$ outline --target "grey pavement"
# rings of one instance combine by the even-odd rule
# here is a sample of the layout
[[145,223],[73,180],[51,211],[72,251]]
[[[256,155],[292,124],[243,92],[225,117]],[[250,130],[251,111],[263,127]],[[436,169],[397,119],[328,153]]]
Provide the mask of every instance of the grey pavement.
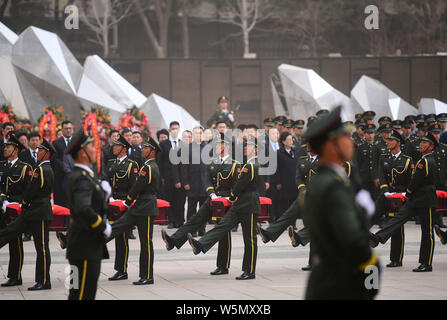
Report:
[[[212,276],[208,273],[214,269],[217,252],[217,245],[205,255],[194,256],[188,242],[179,250],[175,249],[169,252],[165,248],[160,232],[166,226],[154,226],[154,241],[155,260],[154,265],[155,285],[137,286],[131,285],[138,277],[139,240],[130,240],[130,249],[128,273],[130,279],[116,282],[106,280],[114,274],[113,265],[115,253],[113,241],[108,244],[111,259],[103,260],[96,299],[103,300],[295,300],[303,299],[309,273],[301,271],[301,267],[306,265],[308,260],[309,247],[292,248],[286,231],[275,243],[264,244],[258,237],[258,260],[255,280],[237,282],[234,278],[242,273],[243,243],[241,228],[232,234],[233,247],[230,274],[222,276]],[[433,266],[434,272],[418,274],[411,271],[418,265],[420,227],[409,221],[406,226],[406,242],[404,264],[402,268],[390,269],[384,268],[380,292],[377,298],[381,300],[436,299],[447,299],[447,246],[443,246],[435,235],[436,240]],[[52,257],[51,274],[52,289],[47,291],[31,292],[26,289],[34,284],[35,252],[33,242],[24,242],[23,286],[8,288],[0,287],[0,300],[66,300],[68,295],[65,285],[67,262],[65,258],[65,251],[60,248],[54,232],[50,232],[50,249]],[[0,282],[6,282],[9,255],[7,245],[0,250]],[[383,266],[389,262],[389,242],[375,249],[380,257]],[[301,228],[303,224],[299,220],[296,227]],[[176,230],[167,230],[171,234]]]

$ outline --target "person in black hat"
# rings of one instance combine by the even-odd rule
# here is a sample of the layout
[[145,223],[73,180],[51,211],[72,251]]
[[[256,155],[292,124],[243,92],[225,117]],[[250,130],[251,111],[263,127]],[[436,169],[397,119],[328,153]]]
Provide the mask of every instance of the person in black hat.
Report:
[[417,272],[431,272],[435,241],[433,234],[433,216],[438,205],[436,190],[437,173],[436,162],[433,156],[433,150],[439,145],[436,139],[430,132],[420,141],[420,150],[422,154],[422,158],[417,162],[413,171],[410,183],[405,194],[407,200],[405,204],[394,217],[384,224],[381,230],[374,234],[370,234],[370,246],[375,247],[380,243],[384,244],[392,235],[397,230],[414,216],[419,216],[422,232],[419,259],[420,266],[412,271]]
[[[405,192],[409,185],[414,165],[410,156],[403,154],[401,147],[404,141],[403,138],[397,131],[393,130],[392,134],[386,140],[388,149],[391,153],[382,154],[379,159],[379,167],[380,193],[375,203],[376,211],[371,224],[380,224],[380,220],[388,215],[392,216],[394,213],[389,214],[389,207],[386,197],[394,193],[401,193]],[[391,237],[390,263],[386,267],[401,267],[402,263],[405,237],[403,224],[399,229],[394,232]]]
[[[205,183],[206,191],[209,197],[206,201],[192,217],[171,236],[163,229],[161,233],[167,249],[169,251],[175,247],[179,249],[186,243],[188,234],[192,234],[198,231],[208,221],[213,217],[213,210],[210,202],[216,198],[225,197],[230,197],[231,193],[231,189],[236,182],[238,174],[240,170],[240,164],[231,157],[229,153],[231,149],[231,139],[222,133],[216,141],[216,155],[206,169],[206,179]],[[228,274],[231,260],[231,231],[229,231],[219,240],[216,269],[210,273],[215,276]]]
[[376,199],[377,189],[379,185],[379,180],[378,176],[377,165],[380,154],[380,152],[375,143],[375,130],[376,126],[373,124],[367,124],[364,129],[365,137],[361,144],[358,145],[355,152],[354,162],[359,171],[360,176],[362,183],[362,188],[370,192],[374,199],[375,197]]
[[74,282],[69,290],[68,300],[91,300],[95,299],[97,288],[97,283],[100,273],[101,259],[108,259],[109,255],[105,243],[105,238],[111,235],[111,227],[105,220],[106,202],[110,195],[111,191],[110,187],[98,180],[90,166],[95,163],[97,151],[93,143],[94,139],[85,135],[81,128],[73,136],[65,152],[74,158],[74,167],[69,181],[68,198],[71,222],[69,227],[66,246],[67,250],[66,255],[73,272],[80,276],[73,279]]
[[[447,146],[440,142],[441,132],[441,126],[438,124],[434,124],[428,128],[428,132],[432,134],[438,142],[439,146],[434,149],[433,154],[436,164],[437,175],[436,176],[437,180],[436,187],[437,190],[447,190]],[[443,228],[447,227],[443,223],[442,219],[442,215],[436,214],[434,218],[434,224],[439,226]]]
[[[31,177],[30,173],[33,170],[31,166],[21,161],[18,157],[19,153],[25,148],[17,139],[13,133],[9,133],[8,139],[5,143],[3,154],[5,160],[0,162],[0,175],[1,179],[0,190],[0,198],[2,202],[2,210],[5,214],[7,205],[14,203],[22,203],[25,195],[25,192]],[[23,264],[23,248],[22,235],[20,232],[14,239],[9,242],[9,250],[8,281],[0,286],[6,287],[21,285],[22,283],[21,271]],[[6,226],[4,213],[1,218],[0,226],[3,230]]]
[[365,135],[364,130],[366,126],[366,121],[361,118],[357,120],[356,120],[355,124],[356,130],[357,131],[353,133],[352,137],[356,146],[358,146],[363,142]]
[[375,143],[379,151],[379,155],[388,153],[388,150],[386,140],[388,138],[391,136],[393,130],[392,125],[391,123],[384,123],[377,130],[379,134],[380,135],[376,136]]
[[281,115],[282,116],[279,116],[274,119],[275,125],[278,130],[280,134],[285,131],[284,125],[287,120],[287,118],[286,117]]
[[135,285],[149,285],[154,283],[153,271],[154,253],[152,240],[154,219],[158,216],[157,196],[161,183],[160,171],[156,162],[157,153],[162,150],[151,136],[148,141],[142,143],[142,155],[145,161],[135,182],[128,193],[125,201],[123,203],[130,209],[116,221],[112,227],[112,233],[108,241],[110,241],[114,238],[121,235],[133,227],[137,225],[140,243],[139,276],[139,281],[132,282]]
[[318,118],[314,116],[310,116],[307,120],[307,127],[308,127]]
[[316,115],[318,118],[329,113],[329,110],[325,109],[323,109],[319,110],[316,114]]
[[368,125],[369,124],[375,124],[375,119],[376,113],[373,111],[367,111],[363,113],[363,119],[365,119]]
[[305,297],[309,300],[322,299],[326,300],[337,299],[372,299],[377,293],[377,289],[367,289],[364,284],[365,270],[371,266],[378,272],[380,267],[378,258],[368,245],[368,233],[361,226],[365,224],[365,217],[359,213],[359,208],[356,204],[356,191],[347,176],[342,164],[354,156],[354,145],[345,126],[341,122],[341,107],[337,107],[329,114],[316,121],[306,132],[303,137],[308,141],[310,148],[318,154],[319,160],[318,174],[314,176],[308,186],[303,206],[304,222],[309,229],[314,255],[311,274],[308,280]]
[[299,150],[302,144],[302,141],[301,136],[304,129],[305,123],[305,121],[303,120],[298,120],[294,122],[292,126],[293,130],[293,134],[294,146],[297,150]]
[[384,117],[379,118],[378,122],[379,126],[383,126],[381,125],[388,123],[392,123],[392,119],[391,118],[387,116],[382,116]]
[[265,119],[264,120],[264,128],[266,136],[268,136],[268,134],[269,130],[275,126],[274,118],[270,117]]
[[[126,200],[128,192],[134,184],[137,178],[139,170],[139,166],[136,161],[132,160],[128,157],[128,150],[132,147],[122,135],[117,140],[113,141],[112,153],[114,158],[109,160],[105,169],[103,180],[107,180],[112,187],[112,197],[111,202],[118,200]],[[128,235],[130,230],[126,230],[123,234],[116,237],[115,240],[115,262],[114,269],[117,271],[114,276],[109,278],[110,281],[120,280],[124,280],[128,278],[127,271],[127,266],[129,251]]]
[[441,135],[440,142],[446,144],[447,142],[447,113],[442,113],[437,116],[437,121],[441,128]]
[[54,174],[50,164],[50,157],[56,153],[55,149],[48,141],[44,139],[41,145],[38,146],[37,159],[39,165],[32,171],[24,173],[30,176],[30,181],[28,184],[21,206],[23,213],[15,220],[0,232],[0,247],[13,240],[21,233],[28,231],[32,234],[37,256],[35,278],[36,284],[28,289],[31,291],[51,289],[50,270],[51,260],[51,256],[49,248],[49,227],[53,218],[51,202],[51,195],[53,188]]
[[240,168],[238,177],[236,182],[232,187],[229,200],[234,203],[219,223],[213,229],[209,231],[199,240],[195,240],[189,232],[188,239],[189,243],[193,249],[194,254],[205,253],[214,246],[213,245],[241,222],[244,242],[244,254],[242,270],[243,274],[235,279],[238,280],[246,280],[255,279],[256,264],[257,256],[257,243],[256,220],[260,212],[260,207],[258,185],[258,180],[259,164],[257,160],[257,139],[249,135],[244,147],[244,154],[248,159],[242,168]]
[[412,130],[413,124],[412,120],[408,119],[402,123],[402,131],[403,145],[401,145],[402,152],[406,155],[410,156],[413,159],[418,157],[416,148],[415,147],[415,137],[412,136]]
[[226,96],[222,96],[218,98],[218,102],[219,110],[216,111],[207,122],[207,126],[211,128],[215,128],[217,120],[218,121],[225,121],[232,128],[234,128],[235,123],[234,112],[230,112],[229,109],[229,100]]

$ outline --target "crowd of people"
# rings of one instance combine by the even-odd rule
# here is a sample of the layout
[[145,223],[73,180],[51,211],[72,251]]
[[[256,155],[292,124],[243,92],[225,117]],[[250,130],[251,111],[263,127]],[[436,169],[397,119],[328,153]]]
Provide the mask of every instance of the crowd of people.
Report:
[[[41,207],[52,203],[72,210],[68,234],[58,232],[57,236],[71,263],[92,277],[92,282],[86,290],[70,290],[70,298],[94,298],[101,259],[109,255],[100,245],[86,256],[79,247],[90,245],[79,235],[92,236],[80,226],[86,222],[78,219],[85,211],[89,228],[104,234],[107,241],[115,240],[115,274],[108,280],[113,281],[129,279],[127,272],[129,239],[135,239],[132,229],[138,228],[140,246],[140,278],[134,285],[153,284],[153,220],[158,214],[156,199],[169,201],[167,229],[175,232],[170,235],[163,228],[162,237],[168,250],[182,247],[187,241],[192,246],[194,254],[205,253],[218,242],[217,268],[210,273],[217,276],[228,273],[231,257],[231,235],[241,224],[244,241],[243,273],[237,280],[255,279],[258,233],[264,243],[275,241],[287,229],[293,247],[311,244],[309,262],[302,270],[314,270],[322,249],[320,243],[314,246],[315,232],[306,225],[302,230],[296,230],[296,219],[304,219],[310,205],[306,195],[311,181],[319,174],[323,140],[319,135],[303,137],[305,128],[312,133],[312,124],[327,121],[329,110],[322,110],[305,120],[294,120],[281,116],[265,118],[263,129],[254,124],[236,124],[235,114],[229,110],[229,99],[224,96],[218,99],[218,109],[207,122],[207,127],[182,128],[178,121],[170,122],[169,127],[156,132],[156,137],[146,137],[138,130],[120,128],[109,130],[108,144],[101,149],[101,166],[92,166],[96,158],[96,150],[92,149],[92,139],[79,130],[75,134],[72,122],[63,121],[57,139],[51,145],[37,133],[16,131],[13,122],[2,123],[3,139],[0,143],[1,190],[3,203],[0,236],[0,247],[9,244],[10,259],[7,282],[1,286],[22,285],[23,242],[33,238],[37,254],[36,267],[36,283],[30,290],[51,289],[50,271],[51,257],[48,245],[48,229],[52,219],[51,208],[46,207],[29,222],[24,218],[7,225],[5,214],[7,205],[18,203],[26,213],[39,199]],[[343,131],[355,145],[352,158],[344,154],[343,147],[336,143],[331,147],[337,161],[341,159],[344,175],[354,185],[357,203],[363,211],[362,226],[372,248],[391,239],[390,267],[402,267],[404,242],[404,224],[412,218],[422,226],[420,265],[414,272],[432,272],[435,231],[443,244],[447,243],[447,237],[441,215],[435,213],[438,205],[436,190],[447,190],[447,147],[443,144],[447,139],[447,114],[416,115],[393,121],[387,116],[381,117],[376,127],[374,110],[356,115],[356,121],[343,123]],[[120,201],[128,212],[109,226],[97,212],[103,212],[101,195],[82,194],[83,188],[92,190],[99,186],[107,195],[107,202]],[[223,197],[233,205],[219,223],[212,222],[212,200]],[[256,222],[260,209],[259,196],[272,199],[269,209],[270,224],[265,228]],[[402,208],[392,212],[388,199],[401,198]],[[339,117],[322,129],[340,130],[335,124]],[[382,230],[374,234],[368,232],[372,225],[379,225]],[[206,233],[207,223],[214,223],[213,228]],[[261,153],[267,161],[259,161]],[[91,197],[97,204],[87,203]],[[95,207],[95,213],[86,207]]]

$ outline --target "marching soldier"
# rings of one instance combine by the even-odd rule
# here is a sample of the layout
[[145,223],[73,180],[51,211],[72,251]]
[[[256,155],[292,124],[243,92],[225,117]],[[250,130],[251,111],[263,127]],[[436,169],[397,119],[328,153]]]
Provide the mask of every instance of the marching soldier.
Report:
[[215,128],[217,122],[220,121],[224,121],[232,128],[234,128],[235,123],[234,112],[230,112],[228,108],[229,108],[229,99],[225,96],[223,96],[218,98],[218,104],[220,109],[215,112],[207,122],[207,126],[211,128]]
[[[379,167],[380,193],[376,201],[376,211],[372,223],[378,222],[379,218],[389,214],[388,209],[387,196],[396,193],[404,193],[409,185],[411,177],[411,173],[414,166],[411,157],[403,154],[401,150],[401,146],[403,142],[403,138],[397,131],[393,131],[390,137],[386,140],[390,153],[381,155],[379,161]],[[404,231],[404,225],[392,234],[391,240],[390,263],[386,266],[391,268],[403,266],[402,264],[405,236]],[[390,213],[389,216],[394,216],[394,213]]]
[[154,220],[158,215],[157,194],[160,188],[161,182],[160,171],[156,162],[156,154],[162,150],[151,136],[150,139],[142,144],[142,156],[145,161],[140,170],[136,181],[128,193],[125,201],[123,202],[129,210],[123,215],[113,224],[111,237],[108,241],[115,237],[122,235],[125,231],[130,229],[137,225],[140,242],[139,280],[132,283],[135,285],[149,285],[154,283],[153,271],[154,255],[153,244],[152,240],[153,234],[153,226]]
[[436,192],[437,171],[436,162],[433,156],[432,152],[439,144],[432,134],[428,133],[422,140],[420,144],[420,150],[422,154],[422,158],[417,162],[413,170],[411,180],[406,192],[407,201],[397,214],[384,224],[383,228],[375,234],[370,234],[370,246],[375,247],[380,243],[385,243],[392,235],[397,230],[412,217],[418,215],[420,219],[421,229],[422,233],[419,260],[420,266],[412,271],[417,272],[432,272],[432,261],[434,249],[433,224],[433,212],[438,204]]
[[[120,200],[126,200],[127,194],[134,184],[138,176],[139,168],[137,162],[128,158],[128,151],[132,146],[121,136],[113,142],[112,154],[117,158],[108,160],[106,171],[106,179],[112,187],[112,197],[111,201]],[[116,252],[114,269],[117,271],[114,276],[109,278],[110,281],[123,280],[128,279],[127,268],[129,251],[128,236],[128,230],[115,238],[115,252]]]
[[106,206],[106,200],[110,194],[110,187],[99,183],[90,167],[96,159],[97,151],[93,144],[94,139],[85,135],[81,128],[73,136],[66,150],[66,154],[72,155],[74,162],[74,167],[70,176],[68,192],[71,223],[69,227],[66,246],[67,250],[66,255],[70,265],[79,276],[72,281],[76,281],[69,290],[68,300],[95,300],[98,279],[100,274],[101,260],[109,258],[104,236],[108,237],[111,233],[111,227],[105,220],[103,216]]
[[306,293],[306,299],[372,299],[378,292],[374,289],[367,289],[364,283],[365,269],[371,266],[379,267],[379,262],[375,253],[369,248],[367,233],[362,228],[364,218],[359,215],[354,188],[343,169],[342,165],[344,161],[350,160],[354,152],[353,143],[340,119],[341,107],[337,107],[328,115],[315,122],[307,131],[304,137],[319,156],[319,172],[308,185],[304,203],[304,224],[309,227],[313,249],[313,255],[312,272],[309,278]]
[[257,254],[257,244],[256,219],[260,212],[258,181],[259,164],[257,160],[257,143],[256,138],[250,136],[247,141],[244,147],[244,153],[248,160],[240,170],[236,183],[232,188],[230,200],[234,203],[217,226],[203,236],[203,237],[196,241],[189,232],[188,235],[188,240],[193,249],[194,254],[205,253],[218,241],[234,227],[241,222],[244,242],[243,274],[235,279],[238,280],[244,280],[255,279],[255,275]]
[[[30,171],[32,174],[32,166],[23,162],[18,158],[18,154],[25,148],[17,139],[14,134],[9,134],[8,139],[5,144],[3,155],[5,160],[0,163],[1,188],[2,210],[3,212],[1,224],[1,228],[5,228],[4,215],[7,205],[13,203],[22,203],[25,195],[26,188],[30,179]],[[9,242],[9,254],[8,277],[8,281],[0,286],[7,287],[21,285],[22,283],[21,271],[23,264],[23,248],[22,235],[20,232],[14,239]]]
[[[162,237],[165,243],[168,251],[174,248],[180,249],[187,240],[187,235],[197,232],[204,224],[212,218],[213,212],[211,205],[211,200],[221,197],[230,197],[232,188],[237,179],[238,170],[240,170],[240,164],[229,156],[229,152],[231,145],[231,140],[222,134],[216,144],[216,152],[218,156],[212,160],[211,164],[207,166],[205,184],[207,193],[209,197],[205,203],[200,207],[197,213],[193,216],[171,236],[167,235],[166,231],[162,229]],[[209,274],[213,275],[221,275],[228,274],[231,258],[231,231],[228,231],[219,241],[217,259],[217,268]]]
[[26,190],[21,206],[23,213],[4,229],[0,231],[0,247],[13,240],[20,234],[26,231],[32,234],[37,255],[35,276],[36,284],[32,287],[27,289],[31,291],[51,289],[50,270],[51,260],[51,256],[49,248],[49,227],[53,218],[51,202],[51,195],[53,188],[54,174],[50,164],[50,157],[57,152],[52,145],[44,139],[41,145],[38,146],[37,159],[39,165],[32,171],[27,172],[31,177]]
[[374,199],[376,193],[376,189],[379,185],[378,175],[377,168],[378,158],[380,154],[374,142],[375,130],[375,124],[368,124],[365,128],[365,141],[358,146],[355,152],[355,164],[359,171],[360,176],[362,183],[362,189],[368,190]]

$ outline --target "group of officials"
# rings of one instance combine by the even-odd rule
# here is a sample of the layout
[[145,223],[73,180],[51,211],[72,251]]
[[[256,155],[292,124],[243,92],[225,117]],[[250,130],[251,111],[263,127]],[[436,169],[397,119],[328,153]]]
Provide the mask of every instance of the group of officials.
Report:
[[[229,110],[229,99],[225,96],[218,99],[219,108],[208,121],[209,130],[199,126],[184,131],[180,138],[180,123],[173,121],[170,126],[157,132],[157,141],[126,128],[109,132],[109,145],[102,149],[101,172],[95,172],[96,152],[92,139],[81,130],[73,133],[73,125],[69,120],[62,123],[62,136],[51,144],[34,133],[22,136],[11,123],[3,124],[4,139],[0,144],[2,160],[0,164],[2,210],[0,248],[9,243],[8,281],[1,286],[22,285],[21,271],[23,259],[22,232],[33,238],[37,255],[34,290],[51,289],[50,272],[51,256],[48,245],[49,228],[52,218],[51,193],[54,203],[69,208],[71,212],[67,234],[57,233],[61,246],[67,249],[67,259],[80,276],[70,289],[69,299],[94,299],[102,260],[108,257],[106,242],[115,241],[115,273],[109,281],[128,280],[127,267],[132,229],[137,228],[140,245],[139,278],[133,285],[154,284],[153,222],[158,214],[157,198],[170,201],[168,229],[178,229],[171,235],[162,229],[162,237],[168,250],[178,249],[188,242],[195,254],[206,253],[218,242],[217,268],[210,274],[217,276],[229,273],[231,254],[231,232],[241,224],[244,243],[243,273],[236,280],[256,279],[257,233],[263,242],[274,241],[287,229],[294,247],[310,245],[309,264],[302,270],[312,270],[307,293],[307,298],[371,298],[377,293],[360,286],[367,266],[381,267],[371,248],[391,238],[390,268],[402,266],[404,243],[404,224],[413,217],[422,225],[420,265],[414,272],[432,272],[435,230],[444,245],[447,241],[441,216],[435,214],[438,203],[435,191],[446,189],[447,150],[442,141],[446,140],[447,114],[410,116],[401,121],[383,117],[375,124],[375,114],[372,110],[356,116],[356,123],[341,123],[339,107],[332,111],[322,110],[308,119],[294,121],[282,116],[264,119],[265,135],[259,135],[256,125],[238,125],[238,135],[229,138],[227,131],[235,128],[235,114]],[[232,205],[224,217],[207,232],[205,227],[213,216],[212,201],[224,197]],[[263,228],[256,222],[260,211],[260,195],[272,199],[269,228]],[[122,201],[125,213],[112,223],[108,221],[107,203]],[[270,164],[259,162],[258,156],[260,152],[276,160],[276,169],[260,176],[260,169]],[[6,205],[20,205],[22,214],[10,223],[6,214]],[[391,214],[388,199],[398,197],[404,206]],[[380,226],[382,230],[373,235],[369,230],[374,223]],[[296,219],[304,219],[304,229],[295,229]],[[202,156],[205,149],[212,160],[207,165]],[[182,159],[178,164],[172,161],[173,154]],[[181,155],[187,150],[187,159]],[[187,200],[186,220],[184,209]]]

